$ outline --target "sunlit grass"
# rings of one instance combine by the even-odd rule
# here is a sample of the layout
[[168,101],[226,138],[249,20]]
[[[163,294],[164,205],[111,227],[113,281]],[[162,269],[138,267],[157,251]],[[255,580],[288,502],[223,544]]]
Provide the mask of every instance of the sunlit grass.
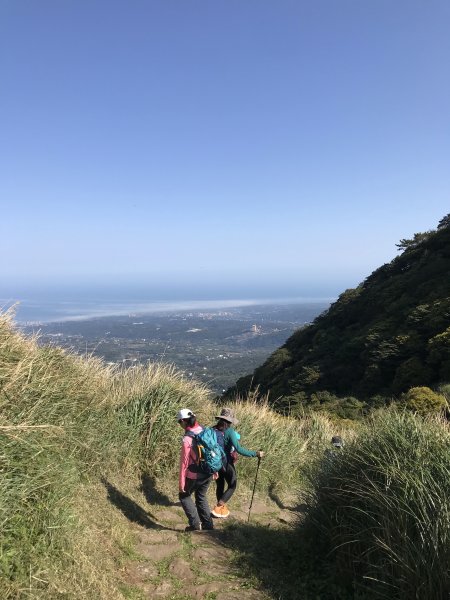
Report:
[[[163,489],[176,488],[181,429],[174,418],[180,407],[191,407],[202,425],[212,425],[220,409],[205,386],[187,379],[171,365],[153,364],[125,369],[106,365],[96,358],[75,356],[56,347],[39,347],[37,339],[23,336],[13,329],[9,314],[0,316],[0,579],[0,598],[55,598],[120,599],[120,563],[131,542],[126,520],[108,501],[101,477],[120,477],[125,488],[135,489],[141,472],[149,473]],[[318,413],[300,419],[286,417],[272,411],[266,399],[254,394],[227,404],[236,411],[242,446],[266,451],[258,475],[259,495],[301,491],[303,501],[311,493],[311,509],[300,533],[322,561],[327,560],[327,582],[332,580],[333,571],[340,590],[351,589],[362,597],[410,599],[444,598],[449,591],[450,539],[450,437],[448,423],[391,411],[379,413],[354,432]],[[241,488],[252,489],[257,460],[241,458],[237,465]],[[334,434],[342,434],[347,442],[342,452],[331,458],[323,454]],[[302,570],[284,583],[287,591],[299,578],[307,583],[310,550],[302,557]],[[303,548],[296,542],[300,557]]]
[[[202,424],[213,424],[218,410],[205,386],[186,379],[174,367],[160,364],[124,369],[106,365],[98,359],[73,355],[56,347],[39,347],[37,339],[24,336],[13,329],[10,315],[0,315],[0,523],[3,531],[0,540],[0,598],[72,598],[101,599],[121,597],[113,557],[117,549],[112,541],[124,535],[116,532],[116,526],[97,526],[105,520],[98,510],[102,503],[98,490],[91,496],[85,494],[104,474],[119,473],[130,481],[137,481],[139,472],[148,471],[165,487],[176,477],[181,434],[175,415],[182,406],[193,409]],[[330,423],[323,417],[302,420],[287,419],[271,411],[266,401],[253,398],[237,401],[233,406],[241,422],[238,427],[244,446],[267,451],[260,472],[259,489],[264,490],[271,482],[288,489],[297,486],[302,478],[302,468],[332,433]],[[256,461],[243,459],[238,466],[242,485],[253,483]]]

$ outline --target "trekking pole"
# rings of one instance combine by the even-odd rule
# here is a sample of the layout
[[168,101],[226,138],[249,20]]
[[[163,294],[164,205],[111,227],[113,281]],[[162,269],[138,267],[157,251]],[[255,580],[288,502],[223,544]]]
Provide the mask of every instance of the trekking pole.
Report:
[[255,478],[253,489],[252,498],[251,496],[251,501],[249,509],[248,518],[247,522],[251,521],[250,520],[250,515],[252,507],[254,496],[256,488],[257,479],[260,465],[261,459],[260,455],[258,458],[258,462],[257,467]]

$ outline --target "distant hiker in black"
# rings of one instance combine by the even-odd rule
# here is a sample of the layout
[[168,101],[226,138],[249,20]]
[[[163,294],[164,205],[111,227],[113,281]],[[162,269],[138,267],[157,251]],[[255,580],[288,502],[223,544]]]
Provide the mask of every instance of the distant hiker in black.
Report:
[[328,448],[325,452],[325,457],[328,459],[332,459],[336,457],[341,449],[343,448],[344,444],[343,439],[339,436],[333,436],[331,439],[331,444],[333,448],[334,449]]
[[[216,490],[217,504],[210,513],[217,518],[225,518],[229,516],[230,512],[226,504],[235,492],[237,485],[237,474],[234,464],[237,459],[237,454],[247,457],[256,457],[261,458],[265,454],[261,451],[256,451],[248,450],[240,445],[239,441],[240,435],[233,429],[232,425],[236,425],[238,421],[235,417],[234,412],[229,408],[223,408],[219,416],[215,417],[219,420],[214,428],[223,434],[225,457],[223,469],[219,471],[216,481]],[[225,482],[228,486],[225,492]]]

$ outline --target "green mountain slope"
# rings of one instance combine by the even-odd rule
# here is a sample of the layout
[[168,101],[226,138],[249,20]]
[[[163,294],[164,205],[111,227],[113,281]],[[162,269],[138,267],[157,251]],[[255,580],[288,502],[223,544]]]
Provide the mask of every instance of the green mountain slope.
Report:
[[438,230],[415,235],[412,240],[402,240],[398,247],[404,251],[391,262],[380,267],[355,289],[346,290],[330,308],[310,325],[296,332],[251,375],[241,378],[228,394],[259,388],[262,393],[270,392],[271,401],[281,405],[320,403],[329,400],[330,393],[339,396],[354,396],[366,400],[377,395],[388,396],[397,395],[413,386],[428,386],[450,381],[450,214],[440,221]]

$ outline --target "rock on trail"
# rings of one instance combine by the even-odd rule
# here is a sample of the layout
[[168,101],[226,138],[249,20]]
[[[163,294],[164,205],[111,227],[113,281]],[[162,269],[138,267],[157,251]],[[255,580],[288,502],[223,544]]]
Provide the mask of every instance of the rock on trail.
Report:
[[[151,513],[155,527],[133,526],[138,538],[135,550],[139,558],[132,561],[125,568],[124,583],[133,590],[133,598],[179,600],[268,600],[270,596],[239,573],[236,563],[236,556],[232,548],[225,544],[227,536],[225,520],[215,519],[215,531],[184,533],[186,520],[179,506],[159,507],[151,505]],[[256,501],[252,509],[252,520],[269,527],[283,526],[288,521],[289,511],[266,506],[262,501]],[[247,522],[247,515],[245,511],[236,510],[227,521],[235,527]]]

